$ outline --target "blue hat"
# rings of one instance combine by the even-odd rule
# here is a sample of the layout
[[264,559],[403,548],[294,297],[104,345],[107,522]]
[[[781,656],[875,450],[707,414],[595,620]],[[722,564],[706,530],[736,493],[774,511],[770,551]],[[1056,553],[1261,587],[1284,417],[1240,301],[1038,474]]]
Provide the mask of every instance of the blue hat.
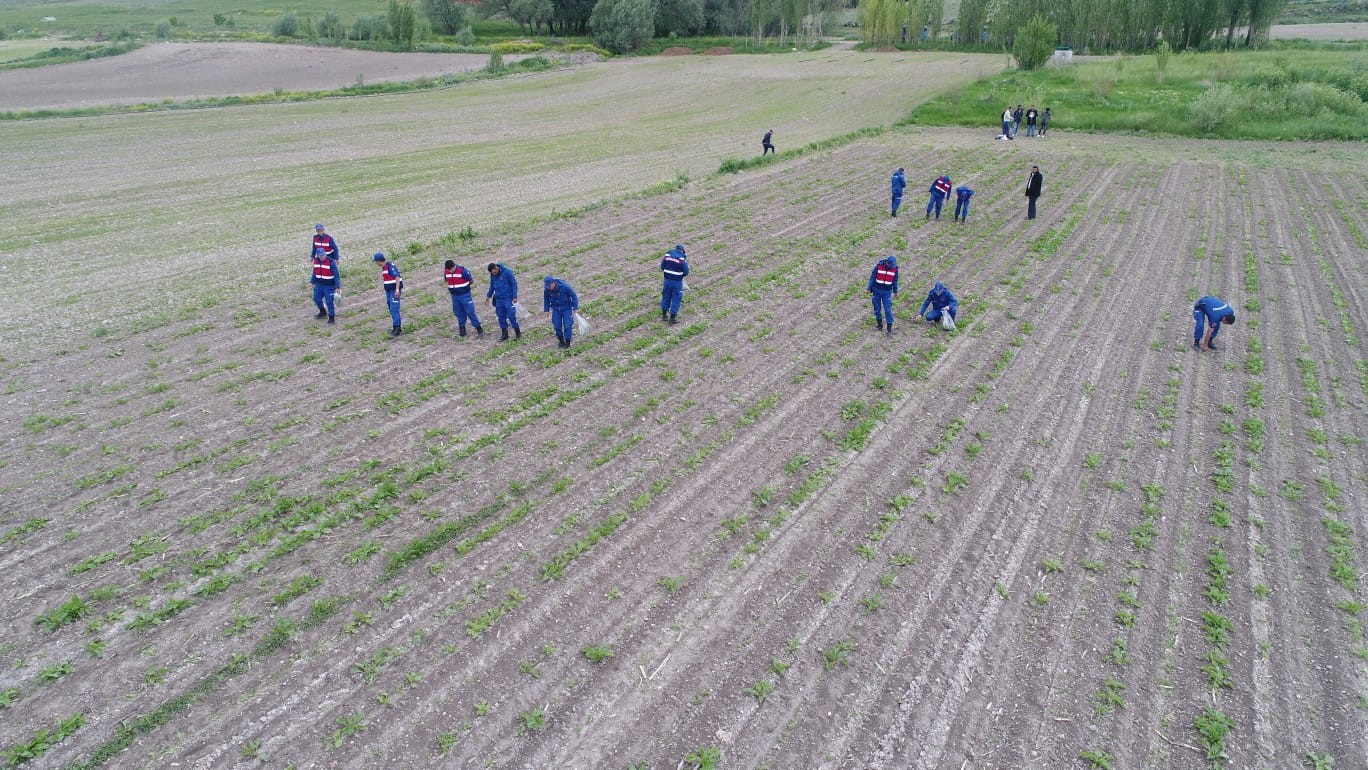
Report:
[[323,224],[319,223],[321,224],[315,224],[315,230],[321,230],[325,229]]
[[373,256],[373,261],[384,261],[385,257],[383,253],[377,251]]
[[544,288],[550,288],[556,279],[552,276],[548,275],[544,277]]
[[896,256],[890,255],[885,258],[887,264],[892,267],[897,267],[897,263]]
[[684,252],[685,248],[683,244],[677,244],[675,247],[677,251]]
[[321,247],[314,250],[314,256],[321,256],[325,254],[325,250]]

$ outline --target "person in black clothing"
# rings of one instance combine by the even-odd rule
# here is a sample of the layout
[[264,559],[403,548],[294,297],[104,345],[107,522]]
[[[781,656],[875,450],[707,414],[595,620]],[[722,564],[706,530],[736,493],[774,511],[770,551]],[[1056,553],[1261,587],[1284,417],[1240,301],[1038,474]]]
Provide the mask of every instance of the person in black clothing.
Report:
[[1012,133],[1013,139],[1019,132],[1024,113],[1022,105],[1018,104],[1013,112],[1013,120]]
[[1038,197],[1042,194],[1043,177],[1037,166],[1033,165],[1028,180],[1025,194],[1028,199],[1028,207],[1027,220],[1036,218],[1036,205]]
[[762,156],[769,153],[776,152],[772,140],[773,129],[769,129],[764,135],[762,141]]

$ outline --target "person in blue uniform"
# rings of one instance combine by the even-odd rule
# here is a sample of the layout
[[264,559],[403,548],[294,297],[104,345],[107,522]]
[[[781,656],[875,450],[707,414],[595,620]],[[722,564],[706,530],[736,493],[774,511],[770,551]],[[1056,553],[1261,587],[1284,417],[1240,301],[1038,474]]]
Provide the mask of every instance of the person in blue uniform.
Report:
[[323,248],[315,249],[312,261],[312,269],[310,281],[313,287],[313,299],[318,309],[317,318],[327,317],[329,324],[335,323],[335,296],[340,287],[340,271],[335,257],[326,255]]
[[775,147],[772,142],[773,129],[769,129],[764,135],[762,139],[762,156],[772,153],[776,153]]
[[951,319],[957,320],[957,298],[942,282],[937,281],[929,292],[918,314],[917,318],[926,320],[934,323],[939,321],[943,313],[948,314]]
[[955,188],[956,198],[954,216],[957,221],[966,222],[970,207],[970,199],[974,194],[974,190],[964,185]]
[[473,280],[471,274],[467,268],[458,264],[452,260],[446,260],[444,264],[444,283],[451,297],[453,315],[456,317],[458,325],[458,336],[463,337],[467,336],[466,326],[468,322],[474,327],[478,338],[483,338],[482,326],[476,314],[475,307],[471,292]]
[[666,253],[660,264],[663,280],[661,300],[661,319],[671,324],[677,323],[684,289],[684,279],[690,273],[685,248],[682,244],[678,244]]
[[515,304],[518,299],[518,287],[514,271],[503,264],[490,262],[487,266],[487,270],[490,275],[490,284],[487,294],[487,300],[494,306],[498,323],[501,329],[500,341],[508,341],[508,328],[513,327],[516,339],[521,339],[521,332],[517,317]]
[[316,253],[320,249],[324,250],[324,255],[332,258],[336,260],[340,260],[340,252],[334,238],[325,232],[325,228],[323,224],[315,224],[315,233],[311,241],[310,251],[311,255]]
[[939,219],[943,204],[952,189],[952,183],[948,176],[940,175],[932,183],[929,190],[930,196],[926,211],[926,219],[930,218],[934,207],[935,219]]
[[402,326],[400,308],[403,283],[399,269],[380,252],[376,252],[373,256],[373,260],[380,269],[380,277],[385,296],[386,303],[392,319],[392,325],[391,336],[399,336],[402,332]]
[[573,288],[562,279],[551,276],[544,276],[544,291],[543,312],[551,315],[552,324],[557,336],[559,348],[568,349],[571,345],[574,327],[574,314],[579,306],[579,299]]
[[1214,343],[1222,325],[1234,324],[1235,312],[1229,304],[1219,298],[1211,296],[1204,296],[1194,305],[1193,312],[1194,323],[1193,344],[1194,349],[1211,350],[1217,349]]
[[892,299],[898,294],[899,278],[899,270],[895,255],[890,255],[878,261],[871,272],[867,285],[867,291],[871,296],[874,315],[877,329],[886,331],[887,336],[892,336],[894,320]]
[[904,169],[900,166],[893,174],[891,178],[891,217],[897,217],[906,184]]

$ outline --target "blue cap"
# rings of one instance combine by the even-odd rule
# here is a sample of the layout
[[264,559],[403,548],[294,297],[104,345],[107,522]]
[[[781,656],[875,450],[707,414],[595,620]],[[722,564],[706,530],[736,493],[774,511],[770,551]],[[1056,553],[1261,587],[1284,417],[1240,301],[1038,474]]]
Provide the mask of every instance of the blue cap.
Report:
[[323,224],[319,223],[321,224],[315,224],[314,228],[316,229],[314,230],[321,230],[325,229]]
[[888,255],[885,259],[888,265],[893,267],[897,267],[897,263],[896,256],[892,255]]
[[380,252],[376,252],[373,256],[373,261],[383,261],[385,258],[384,254]]
[[544,277],[544,287],[549,289],[555,280],[556,279],[552,276],[549,275]]

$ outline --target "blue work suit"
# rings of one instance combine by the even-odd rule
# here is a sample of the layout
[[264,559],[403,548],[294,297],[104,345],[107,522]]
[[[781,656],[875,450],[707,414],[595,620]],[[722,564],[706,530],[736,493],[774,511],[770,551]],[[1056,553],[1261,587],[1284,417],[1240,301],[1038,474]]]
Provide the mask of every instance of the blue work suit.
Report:
[[874,317],[880,325],[886,322],[890,335],[894,320],[892,299],[898,293],[899,277],[898,265],[895,256],[889,256],[877,263],[871,272],[867,285],[867,290],[871,295]]
[[893,173],[891,180],[891,215],[896,217],[900,206],[906,184],[905,177],[901,169]]
[[934,207],[935,219],[939,219],[944,201],[952,189],[952,185],[948,176],[940,176],[934,180],[929,190],[930,194],[930,199],[927,206],[926,215],[929,218]]
[[477,331],[481,331],[482,327],[477,315],[471,292],[473,280],[468,269],[460,265],[456,265],[449,269],[444,268],[444,280],[451,297],[452,311],[457,320],[458,326],[463,336],[466,323],[470,322]]
[[567,346],[571,340],[574,328],[574,312],[579,308],[579,299],[574,289],[562,279],[547,276],[544,280],[544,291],[543,312],[551,311],[552,324],[558,338],[562,339]]
[[1229,304],[1218,298],[1211,296],[1203,296],[1194,306],[1193,314],[1194,322],[1194,346],[1199,346],[1203,338],[1205,325],[1209,324],[1211,328],[1211,336],[1207,343],[1212,348],[1225,318],[1229,317],[1233,320],[1236,313]]
[[391,315],[393,328],[398,329],[402,326],[400,309],[402,289],[403,285],[399,269],[391,262],[386,261],[381,268],[381,278],[384,291],[386,304]]
[[663,280],[661,302],[661,313],[676,317],[681,307],[684,286],[684,278],[689,275],[689,267],[684,249],[679,245],[665,253],[660,264]]
[[335,294],[340,288],[340,273],[336,258],[324,255],[315,255],[313,259],[313,265],[310,281],[313,287],[313,300],[318,308],[320,315],[326,313],[330,318],[335,316]]
[[498,263],[499,274],[490,273],[490,284],[486,297],[492,299],[500,328],[506,332],[510,325],[516,331],[520,331],[514,303],[518,296],[518,286],[514,272],[504,264]]
[[957,299],[949,289],[941,282],[937,281],[928,294],[919,312],[922,317],[931,322],[939,321],[943,312],[949,314],[951,318],[957,320]]
[[960,186],[955,189],[956,195],[956,201],[954,213],[955,219],[963,221],[967,221],[967,217],[970,207],[970,200],[974,193],[974,190],[965,186]]

